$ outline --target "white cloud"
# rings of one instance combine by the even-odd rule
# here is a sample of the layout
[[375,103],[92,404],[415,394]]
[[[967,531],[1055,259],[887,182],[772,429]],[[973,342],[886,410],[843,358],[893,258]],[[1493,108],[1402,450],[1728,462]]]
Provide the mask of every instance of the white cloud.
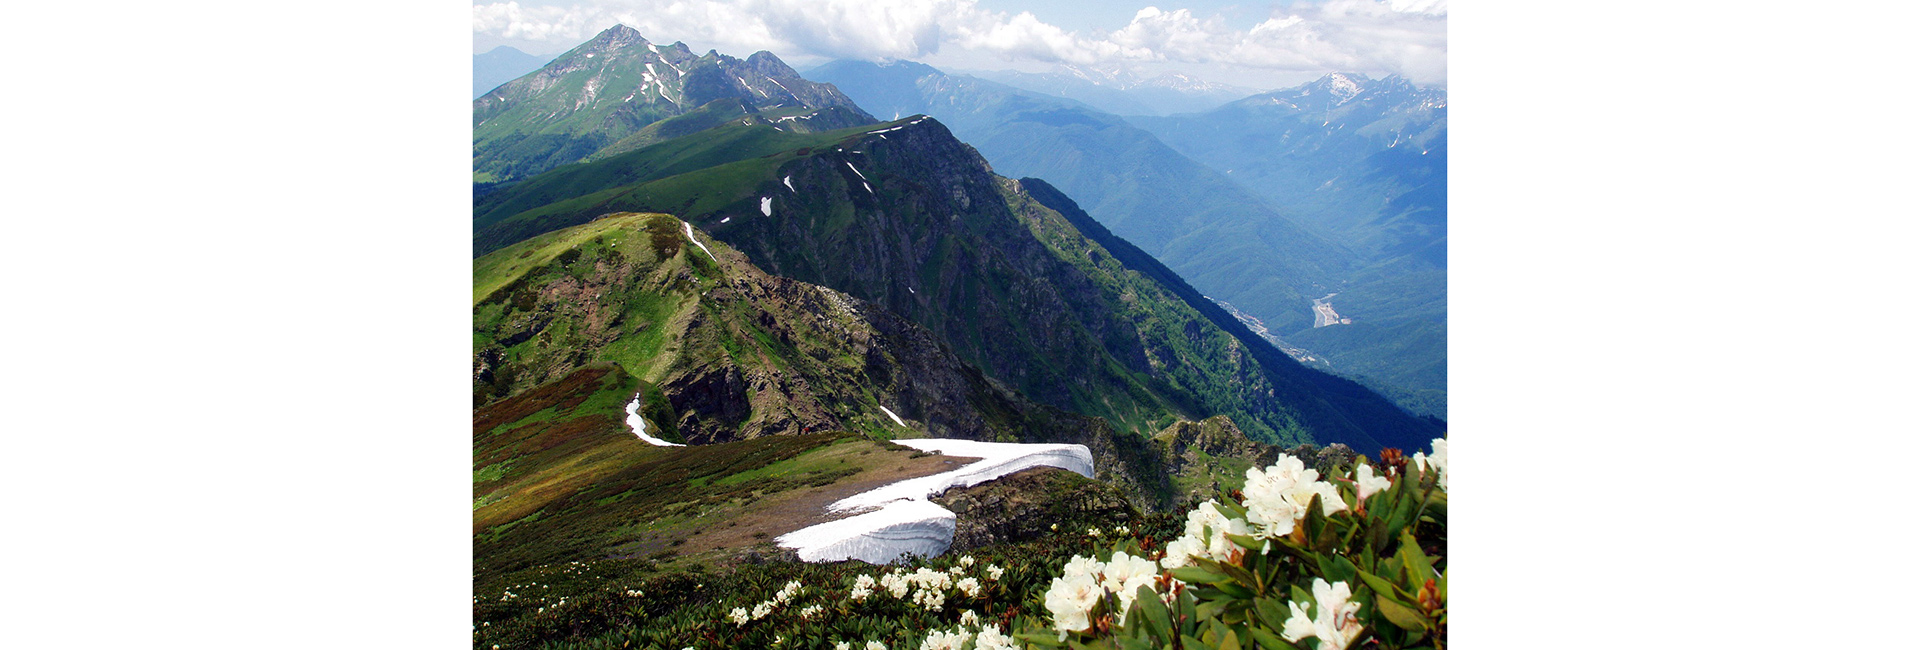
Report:
[[1141,8],[1126,26],[1110,32],[1069,32],[1025,12],[1010,14],[983,9],[972,0],[584,0],[570,5],[524,6],[516,2],[473,5],[473,32],[496,37],[568,44],[579,42],[619,21],[656,40],[684,40],[738,53],[766,49],[782,55],[872,59],[928,57],[946,47],[1022,60],[1086,65],[1130,61],[1229,65],[1263,70],[1296,71],[1344,70],[1399,73],[1421,82],[1445,81],[1447,0],[1336,0],[1280,12],[1249,29],[1236,29],[1218,16],[1197,16],[1187,9]]

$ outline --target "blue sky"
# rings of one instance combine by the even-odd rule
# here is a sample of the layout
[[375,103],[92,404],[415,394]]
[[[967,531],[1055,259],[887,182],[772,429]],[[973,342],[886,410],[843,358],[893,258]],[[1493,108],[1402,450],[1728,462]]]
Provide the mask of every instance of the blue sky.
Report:
[[1097,68],[1125,67],[1140,72],[1181,71],[1214,81],[1263,88],[1287,86],[1333,71],[1402,75],[1420,83],[1446,83],[1447,0],[1320,0],[1312,2],[1251,2],[1220,0],[1183,0],[1179,2],[1094,2],[1071,0],[514,0],[472,3],[474,52],[506,44],[534,54],[554,54],[570,48],[617,22],[627,24],[655,42],[683,41],[697,51],[712,49],[742,57],[764,48],[801,67],[836,58],[915,60],[950,69],[1012,69],[1040,71],[1068,65]]

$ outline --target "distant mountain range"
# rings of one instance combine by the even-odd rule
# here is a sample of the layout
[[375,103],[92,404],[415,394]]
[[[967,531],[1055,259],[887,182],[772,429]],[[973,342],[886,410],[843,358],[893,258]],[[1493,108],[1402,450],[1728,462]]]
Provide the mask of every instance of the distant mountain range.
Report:
[[1119,115],[1164,115],[1205,111],[1260,92],[1256,89],[1206,81],[1190,75],[1172,72],[1148,76],[1122,66],[1090,67],[1061,65],[1055,71],[1039,73],[1012,71],[955,71],[1022,89],[1075,100],[1102,111]]
[[474,100],[474,181],[494,183],[525,178],[562,164],[579,161],[619,142],[655,122],[689,113],[717,100],[732,99],[748,111],[838,109],[815,115],[815,121],[833,120],[836,125],[871,122],[871,118],[835,89],[805,80],[771,53],[759,52],[744,61],[714,52],[695,56],[683,42],[658,47],[627,26],[615,26],[528,75],[505,84]]
[[1327,234],[1300,226],[1222,173],[1188,158],[1124,119],[1073,102],[967,76],[951,75],[913,61],[884,64],[838,60],[811,71],[816,79],[833,84],[879,115],[924,113],[940,119],[987,158],[999,173],[1045,179],[1080,201],[1094,218],[1162,261],[1207,293],[1261,314],[1279,329],[1289,331],[1312,326],[1311,299],[1326,293],[1355,256]]
[[[1336,73],[1297,87],[1251,96],[1202,114],[1128,118],[1186,156],[1219,170],[1304,225],[1318,227],[1358,254],[1357,263],[1338,285],[1337,310],[1353,324],[1298,331],[1277,327],[1288,342],[1318,352],[1340,371],[1361,376],[1418,411],[1445,414],[1447,293],[1447,99],[1445,90],[1417,86],[1397,76],[1374,80],[1360,74]],[[1249,303],[1247,310],[1267,320],[1261,303]]]
[[547,58],[531,55],[509,46],[499,46],[485,53],[473,55],[473,97],[477,99],[500,85],[538,69],[548,62]]
[[[1225,301],[1260,321],[1275,344],[1367,382],[1416,412],[1445,416],[1445,92],[1415,87],[1397,78],[1375,81],[1360,75],[1334,74],[1302,86],[1248,97],[1203,114],[1123,118],[1101,112],[1083,103],[907,62],[834,61],[808,72],[817,80],[831,83],[877,114],[932,114],[973,145],[1003,174],[1044,178],[1084,202],[1089,214],[1170,267],[1212,299]],[[1328,296],[1347,324],[1315,328],[1313,301]]]

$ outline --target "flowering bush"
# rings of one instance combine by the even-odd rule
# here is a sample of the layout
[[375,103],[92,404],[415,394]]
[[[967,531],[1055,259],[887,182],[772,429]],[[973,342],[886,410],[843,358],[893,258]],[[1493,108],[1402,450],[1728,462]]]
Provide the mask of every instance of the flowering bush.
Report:
[[669,569],[644,560],[610,560],[537,567],[476,587],[474,647],[663,650],[731,648],[855,650],[1221,647],[1230,639],[1240,648],[1441,648],[1445,641],[1445,446],[1442,440],[1431,453],[1328,469],[1327,477],[1286,456],[1272,466],[1249,471],[1245,488],[1180,512],[1116,520],[1061,520],[1054,536],[888,566],[851,562],[816,564],[777,562],[747,564],[711,572],[697,564]]
[[1147,544],[1117,544],[1104,563],[1096,557],[1073,557],[1046,591],[1047,625],[1029,621],[1016,638],[1044,647],[1126,648],[1259,647],[1271,649],[1340,650],[1367,643],[1380,648],[1444,647],[1446,620],[1445,524],[1447,447],[1444,439],[1434,441],[1434,454],[1416,454],[1410,461],[1375,467],[1363,457],[1330,482],[1296,458],[1282,455],[1272,467],[1247,469],[1245,485],[1234,500],[1204,502],[1188,513],[1182,535],[1154,554]]

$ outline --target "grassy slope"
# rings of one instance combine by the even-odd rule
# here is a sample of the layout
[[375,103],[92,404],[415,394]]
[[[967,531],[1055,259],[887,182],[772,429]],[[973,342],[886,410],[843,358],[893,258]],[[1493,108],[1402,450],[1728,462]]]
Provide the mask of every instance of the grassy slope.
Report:
[[663,559],[679,555],[706,556],[764,544],[768,539],[819,520],[825,504],[873,485],[951,468],[944,458],[914,458],[911,450],[841,433],[773,437],[707,446],[655,447],[638,440],[624,424],[622,406],[639,382],[617,368],[603,365],[581,369],[563,379],[476,410],[474,423],[475,569],[477,579],[544,564],[612,557]]

